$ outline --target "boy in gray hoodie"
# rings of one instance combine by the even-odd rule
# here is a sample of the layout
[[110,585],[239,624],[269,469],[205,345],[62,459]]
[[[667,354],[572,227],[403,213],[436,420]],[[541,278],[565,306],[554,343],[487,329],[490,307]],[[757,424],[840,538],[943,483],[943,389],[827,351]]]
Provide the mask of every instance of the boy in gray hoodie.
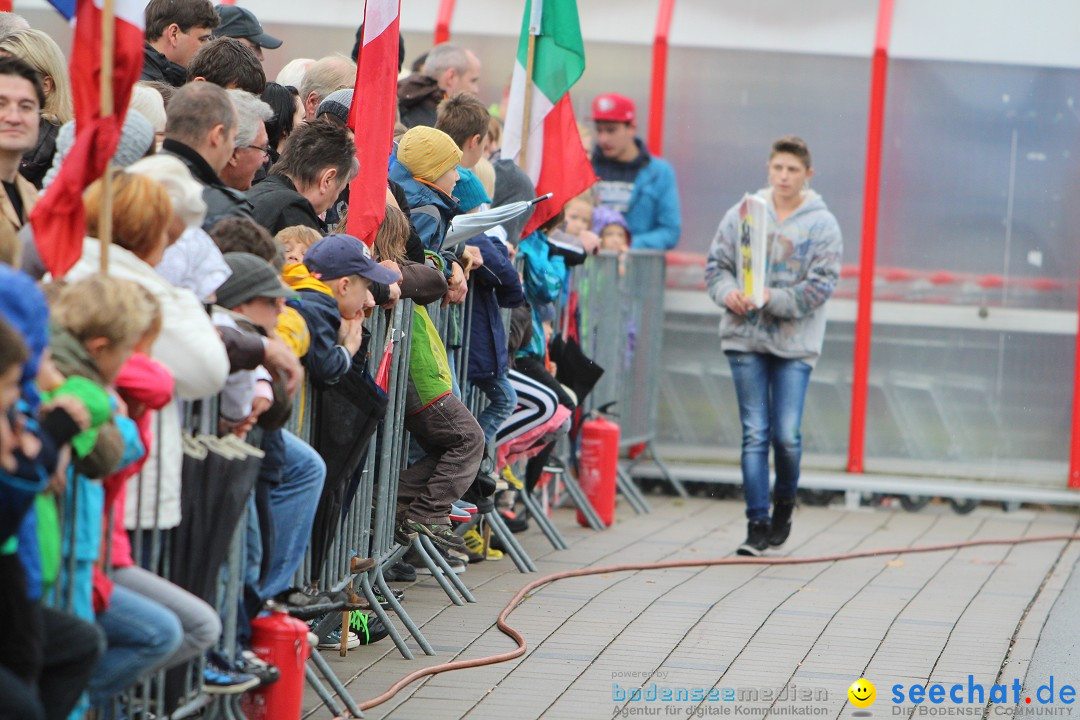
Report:
[[[774,141],[767,164],[770,187],[756,193],[766,201],[768,222],[768,264],[764,301],[759,308],[743,293],[738,280],[739,246],[739,205],[726,212],[710,248],[705,272],[709,296],[726,310],[720,324],[721,346],[731,365],[743,430],[741,461],[749,536],[736,552],[741,555],[759,556],[769,547],[783,545],[790,532],[801,458],[801,417],[810,373],[822,349],[826,321],[824,305],[838,282],[843,242],[838,224],[819,195],[807,187],[813,172],[809,150],[801,138],[786,136]],[[773,445],[776,479],[772,516],[769,511],[769,445]]]

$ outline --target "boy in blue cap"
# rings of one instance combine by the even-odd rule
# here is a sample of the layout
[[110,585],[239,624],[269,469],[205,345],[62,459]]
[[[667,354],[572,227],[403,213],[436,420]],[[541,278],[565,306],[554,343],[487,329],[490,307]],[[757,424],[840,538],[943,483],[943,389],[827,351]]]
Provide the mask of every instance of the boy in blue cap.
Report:
[[342,233],[327,236],[310,247],[304,257],[304,266],[310,274],[294,273],[286,279],[300,297],[287,303],[300,312],[308,326],[311,337],[311,345],[303,363],[316,384],[331,385],[341,379],[351,368],[353,356],[359,351],[363,339],[362,324],[367,311],[374,307],[374,300],[370,292],[370,282],[376,282],[388,285],[400,281],[399,274],[376,263],[366,245],[357,238]]

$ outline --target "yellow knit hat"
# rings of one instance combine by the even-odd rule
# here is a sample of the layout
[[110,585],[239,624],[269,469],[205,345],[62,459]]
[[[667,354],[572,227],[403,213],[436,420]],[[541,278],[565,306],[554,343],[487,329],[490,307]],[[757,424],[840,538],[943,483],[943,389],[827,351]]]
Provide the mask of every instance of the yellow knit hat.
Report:
[[427,126],[416,126],[407,131],[398,142],[397,160],[415,177],[433,183],[440,177],[459,163],[462,153],[452,138],[444,132]]

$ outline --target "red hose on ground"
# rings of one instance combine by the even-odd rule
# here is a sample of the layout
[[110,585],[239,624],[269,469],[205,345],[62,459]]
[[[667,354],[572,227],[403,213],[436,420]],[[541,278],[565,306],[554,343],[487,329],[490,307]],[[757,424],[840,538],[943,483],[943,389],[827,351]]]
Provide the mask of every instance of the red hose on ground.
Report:
[[524,654],[527,646],[522,635],[507,623],[508,617],[531,591],[549,583],[566,578],[631,571],[734,565],[791,565],[810,564],[888,555],[933,552],[989,545],[1015,545],[1042,542],[1080,540],[1080,534],[1060,534],[1006,539],[990,539],[903,548],[871,550],[811,557],[750,558],[746,557],[682,560],[653,563],[627,564],[559,572],[543,576],[523,586],[508,603],[498,617],[497,627],[519,645],[516,649],[503,653],[467,660],[460,660],[427,667],[413,672],[400,679],[381,694],[360,704],[360,710],[367,710],[388,701],[408,685],[421,678],[445,672],[506,662]]

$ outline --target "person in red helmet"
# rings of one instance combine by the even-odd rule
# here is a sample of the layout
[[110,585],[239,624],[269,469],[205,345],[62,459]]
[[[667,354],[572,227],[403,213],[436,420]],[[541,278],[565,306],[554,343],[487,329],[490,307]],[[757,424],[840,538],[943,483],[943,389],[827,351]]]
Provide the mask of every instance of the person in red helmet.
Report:
[[637,137],[636,110],[633,100],[622,95],[610,93],[598,96],[593,102],[592,113],[596,136],[592,160],[594,171],[600,180],[595,187],[599,205],[621,212],[628,222],[633,249],[670,250],[678,244],[681,230],[681,213],[675,174],[670,163],[649,153],[642,140]]

